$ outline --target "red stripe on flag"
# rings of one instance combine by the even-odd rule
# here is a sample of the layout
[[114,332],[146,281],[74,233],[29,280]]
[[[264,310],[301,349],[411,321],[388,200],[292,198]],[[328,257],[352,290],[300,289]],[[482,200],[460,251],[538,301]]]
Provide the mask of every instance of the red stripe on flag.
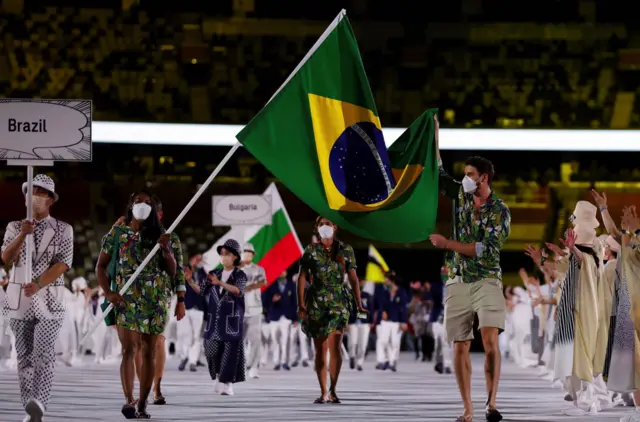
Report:
[[297,242],[293,232],[289,232],[268,251],[257,264],[265,269],[268,285],[269,285],[274,281],[297,260],[302,256]]

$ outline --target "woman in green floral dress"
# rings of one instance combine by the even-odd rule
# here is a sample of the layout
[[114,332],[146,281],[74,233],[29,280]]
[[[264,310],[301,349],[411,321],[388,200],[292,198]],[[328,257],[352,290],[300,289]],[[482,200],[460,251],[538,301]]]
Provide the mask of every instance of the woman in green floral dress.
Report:
[[[357,312],[367,312],[362,307],[354,253],[353,248],[336,239],[335,234],[338,227],[326,218],[317,217],[315,227],[315,231],[321,241],[307,246],[301,259],[300,272],[297,284],[297,291],[299,307],[298,313],[302,321],[303,332],[314,341],[315,353],[315,369],[320,385],[321,395],[314,403],[340,403],[336,393],[336,387],[342,363],[341,347],[344,330],[348,324],[355,300]],[[330,354],[330,365],[329,372],[331,385],[327,391],[327,349]],[[351,286],[351,290],[343,284],[346,273]],[[310,285],[305,297],[305,287],[308,281]]]
[[[123,351],[120,373],[126,402],[122,409],[123,415],[128,419],[140,418],[145,419],[150,417],[146,412],[147,398],[152,387],[154,372],[154,356],[157,338],[163,333],[168,321],[168,312],[173,291],[178,294],[178,303],[176,307],[176,315],[179,320],[184,314],[184,300],[185,282],[180,239],[173,233],[167,235],[159,220],[153,195],[145,191],[140,191],[131,195],[125,223],[119,226],[114,226],[102,241],[102,249],[98,260],[96,273],[98,281],[108,301],[113,304],[116,324]],[[161,249],[145,267],[127,292],[121,296],[118,292],[123,286],[154,247],[158,243]],[[140,385],[140,394],[136,410],[133,390],[135,375],[134,358],[138,347],[142,348],[142,363]],[[117,254],[116,258],[117,266],[116,277],[117,291],[112,291],[107,271],[113,254]]]

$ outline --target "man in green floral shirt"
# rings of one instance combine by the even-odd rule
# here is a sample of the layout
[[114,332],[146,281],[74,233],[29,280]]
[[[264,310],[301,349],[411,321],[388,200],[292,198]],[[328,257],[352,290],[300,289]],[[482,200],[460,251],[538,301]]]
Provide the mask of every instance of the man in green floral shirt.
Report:
[[[502,272],[500,266],[500,251],[510,232],[511,215],[507,206],[491,189],[491,183],[494,176],[494,168],[490,161],[481,157],[470,157],[465,164],[465,176],[461,183],[454,180],[443,170],[438,147],[438,156],[440,169],[439,186],[442,193],[453,200],[452,238],[448,239],[438,234],[431,234],[430,239],[434,246],[452,252],[447,264],[449,275],[445,305],[445,324],[448,340],[454,342],[454,364],[456,376],[464,405],[464,414],[457,419],[461,422],[470,422],[474,416],[470,389],[471,365],[469,353],[473,332],[474,315],[477,315],[485,353],[485,373],[487,384],[486,420],[492,422],[500,421],[502,417],[495,404],[500,372],[501,358],[498,342],[499,333],[505,328],[505,304],[502,288]],[[434,116],[437,142],[439,127],[437,120]]]

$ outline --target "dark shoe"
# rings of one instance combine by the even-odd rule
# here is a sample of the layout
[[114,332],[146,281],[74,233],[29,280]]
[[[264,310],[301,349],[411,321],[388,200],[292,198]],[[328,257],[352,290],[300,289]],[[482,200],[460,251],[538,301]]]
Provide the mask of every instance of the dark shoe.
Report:
[[499,411],[496,409],[487,409],[485,413],[485,415],[486,421],[491,422],[500,422],[503,418]]
[[397,369],[395,364],[391,365],[389,366],[391,367],[389,367],[392,372],[397,372]]
[[437,374],[442,374],[444,372],[443,369],[443,364],[441,363],[437,363],[434,368],[435,372],[439,373]]
[[378,363],[375,368],[377,370],[383,370],[384,364],[380,363]]
[[324,397],[321,397],[317,398],[314,402],[314,404],[324,404],[328,402]]
[[565,401],[572,402],[574,401],[572,395],[570,394],[566,394],[564,398]]
[[446,367],[445,370],[445,374],[451,374],[452,372],[451,368],[450,367]]
[[171,342],[168,349],[169,355],[174,355],[175,353],[176,348],[175,347],[175,343]]
[[189,370],[190,368],[190,372],[197,372],[197,366],[195,364],[191,364]]
[[332,394],[329,399],[329,403],[336,404],[340,404],[341,402],[337,396],[338,395]]
[[291,364],[291,367],[295,367],[294,368],[298,366],[299,366],[299,362],[297,360],[295,361]]
[[350,358],[350,369],[354,370],[356,365],[355,362],[355,358]]
[[281,365],[277,365],[274,367],[274,371],[279,371],[281,369]]
[[382,370],[387,370],[389,367],[389,362],[385,362],[383,365]]
[[285,370],[289,371],[291,369],[289,365],[288,364],[284,364],[283,363],[282,368]]
[[183,359],[180,363],[178,367],[179,371],[184,371],[188,362],[188,359]]
[[360,365],[358,365],[357,368],[358,371],[363,371],[363,367]]
[[166,400],[162,394],[159,395],[155,396],[154,397],[153,404],[156,405],[166,405]]
[[624,402],[626,407],[634,407],[635,405],[632,394],[628,393],[626,393],[622,395],[622,398]]
[[136,401],[123,405],[121,411],[123,415],[126,419],[135,419],[136,417],[136,409],[135,405]]
[[309,364],[307,360],[303,360],[302,362],[302,366],[305,367],[309,367]]
[[199,367],[204,367],[207,366],[203,363],[199,361],[198,361],[196,365]]

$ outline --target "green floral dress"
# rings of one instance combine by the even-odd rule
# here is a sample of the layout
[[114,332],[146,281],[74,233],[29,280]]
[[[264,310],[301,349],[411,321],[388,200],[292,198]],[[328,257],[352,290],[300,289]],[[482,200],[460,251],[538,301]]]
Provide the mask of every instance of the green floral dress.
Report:
[[353,298],[352,292],[344,283],[344,276],[346,272],[356,268],[355,255],[352,247],[337,241],[333,246],[339,248],[336,262],[331,259],[331,252],[320,243],[307,246],[301,259],[300,272],[308,275],[310,286],[306,294],[305,302],[308,316],[302,323],[303,333],[312,338],[324,337],[335,331],[344,329],[347,325],[349,320]]
[[[163,333],[168,322],[168,312],[173,291],[184,291],[185,283],[182,250],[179,238],[175,233],[171,233],[169,245],[176,260],[176,276],[172,279],[167,272],[163,270],[161,265],[162,255],[159,251],[143,270],[123,297],[123,301],[119,306],[114,308],[116,319],[116,325],[143,334],[159,335]],[[136,231],[123,224],[120,229],[116,282],[120,290],[152,249],[143,246]],[[102,251],[111,256],[114,251],[114,238],[116,230],[115,226],[102,240]]]

